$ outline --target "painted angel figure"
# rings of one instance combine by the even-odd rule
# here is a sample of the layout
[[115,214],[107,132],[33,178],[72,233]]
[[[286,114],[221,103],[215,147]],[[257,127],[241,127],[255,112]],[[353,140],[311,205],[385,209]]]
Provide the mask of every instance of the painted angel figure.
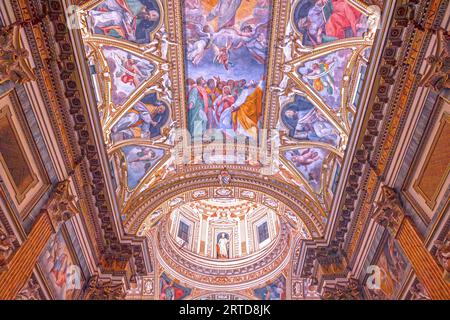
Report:
[[212,10],[207,17],[207,20],[210,21],[217,18],[218,31],[224,28],[233,27],[235,24],[235,20],[237,11],[241,5],[242,0],[219,0],[215,7]]
[[253,25],[247,24],[242,26],[240,31],[238,31],[238,44],[233,49],[238,49],[243,46],[245,46],[252,56],[255,61],[260,64],[264,64],[267,53],[268,42],[266,37],[267,29],[267,23],[257,25]]
[[256,61],[261,64],[264,63],[267,49],[267,40],[265,34],[267,28],[267,24],[253,25],[245,24],[238,28],[234,26],[224,27],[215,32],[211,26],[207,24],[203,26],[192,22],[187,24],[187,59],[195,65],[199,65],[209,49],[214,49],[214,55],[213,62],[221,64],[227,71],[233,65],[230,59],[231,52],[245,46]]
[[112,29],[121,37],[125,39],[133,40],[135,39],[134,35],[133,24],[134,17],[131,11],[128,7],[124,1],[112,0],[107,0],[96,10],[91,10],[90,14],[92,21],[93,26],[99,28],[107,35]]
[[120,140],[136,138],[151,138],[151,129],[160,126],[161,117],[164,113],[166,109],[165,109],[164,105],[160,105],[146,104],[139,101],[127,114],[118,121],[112,132],[117,140]]
[[213,35],[213,43],[220,48],[228,47],[232,42],[232,46],[227,51],[229,57],[230,50],[236,50],[242,47],[247,48],[253,59],[260,64],[263,64],[265,60],[268,43],[266,38],[267,24],[263,23],[258,25],[242,24],[239,29],[234,27],[223,29]]
[[205,16],[204,18],[201,2],[200,0],[186,0],[184,4],[185,8],[185,15],[186,21],[194,22],[203,25],[206,21]]

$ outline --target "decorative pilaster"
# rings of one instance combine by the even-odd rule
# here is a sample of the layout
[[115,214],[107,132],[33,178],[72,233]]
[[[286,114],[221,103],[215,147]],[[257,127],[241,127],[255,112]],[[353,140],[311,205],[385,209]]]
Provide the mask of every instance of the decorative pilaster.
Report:
[[18,293],[24,286],[30,277],[36,263],[41,253],[45,247],[50,237],[54,231],[49,216],[43,211],[29,234],[27,239],[15,253],[8,266],[8,270],[0,274],[0,299],[5,300],[10,300],[15,299]]
[[423,285],[432,299],[446,300],[450,299],[450,284],[445,281],[442,276],[442,270],[436,260],[425,246],[422,239],[411,218],[407,216],[395,190],[387,186],[383,186],[381,200],[376,203],[376,209],[373,217],[378,223],[387,228],[392,237],[396,239],[411,264],[414,271],[418,279]]
[[5,300],[10,300],[15,299],[18,294],[30,278],[34,268],[51,235],[57,232],[62,224],[78,212],[73,202],[73,197],[69,195],[69,182],[65,181],[58,184],[52,196],[42,211],[27,238],[21,245],[8,264],[8,269],[0,274],[0,299]]

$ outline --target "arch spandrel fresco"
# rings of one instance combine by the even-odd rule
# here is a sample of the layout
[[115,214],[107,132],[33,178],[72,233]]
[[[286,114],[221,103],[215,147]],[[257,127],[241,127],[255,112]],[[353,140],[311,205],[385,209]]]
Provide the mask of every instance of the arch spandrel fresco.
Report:
[[299,0],[294,4],[292,14],[292,19],[295,30],[301,35],[301,42],[304,47],[316,47],[320,45],[331,43],[344,39],[361,37],[368,29],[368,25],[367,16],[363,14],[356,3],[346,0]]

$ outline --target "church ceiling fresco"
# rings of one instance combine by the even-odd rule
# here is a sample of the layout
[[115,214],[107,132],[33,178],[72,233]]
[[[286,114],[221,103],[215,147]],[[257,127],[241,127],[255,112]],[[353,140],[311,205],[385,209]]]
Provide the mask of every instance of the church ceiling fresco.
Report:
[[[208,168],[207,164],[228,167],[227,159],[232,158],[234,167],[244,171],[260,169],[265,163],[244,156],[241,164],[235,150],[214,152],[213,163],[205,163],[205,157],[185,156],[180,163],[177,130],[183,129],[184,146],[188,148],[198,140],[209,143],[230,139],[234,145],[253,145],[264,149],[271,143],[269,163],[277,168],[268,175],[304,194],[322,209],[322,220],[326,221],[356,112],[359,111],[363,85],[380,16],[380,7],[353,0],[293,0],[280,2],[275,0],[188,0],[178,3],[167,0],[91,0],[81,4],[80,19],[92,86],[96,95],[98,111],[116,190],[118,204],[124,221],[128,220],[127,211],[131,203],[142,200],[141,195],[170,177],[179,175],[188,166],[202,165],[197,174]],[[261,133],[263,129],[272,130],[272,141]]]

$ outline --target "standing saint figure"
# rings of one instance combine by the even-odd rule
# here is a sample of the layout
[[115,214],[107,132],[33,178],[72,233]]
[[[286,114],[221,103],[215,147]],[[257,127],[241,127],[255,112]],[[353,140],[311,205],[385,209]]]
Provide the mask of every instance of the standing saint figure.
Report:
[[225,233],[221,233],[221,235],[216,245],[217,254],[217,258],[229,258],[229,241],[227,238]]

